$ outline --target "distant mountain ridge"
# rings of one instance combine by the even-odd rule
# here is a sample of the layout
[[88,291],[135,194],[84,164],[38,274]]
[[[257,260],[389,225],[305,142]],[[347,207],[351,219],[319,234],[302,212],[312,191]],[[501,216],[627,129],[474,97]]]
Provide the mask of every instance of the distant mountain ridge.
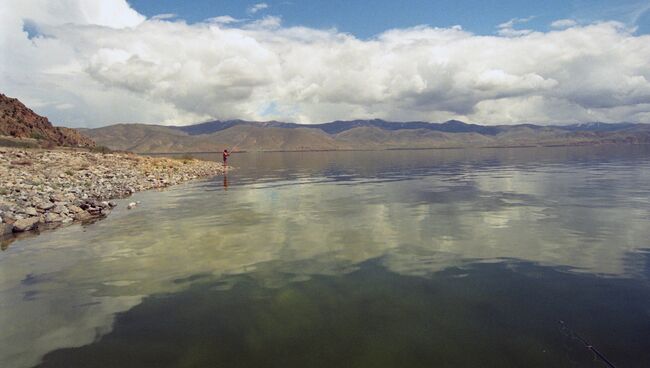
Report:
[[137,124],[119,124],[91,129],[73,129],[53,126],[47,118],[37,114],[16,99],[0,94],[0,135],[64,146],[93,147],[96,143],[113,149],[147,153],[199,152],[216,152],[225,148],[252,151],[366,150],[441,148],[548,146],[603,144],[611,143],[626,144],[650,144],[650,125],[633,123],[611,123],[593,122],[565,125],[553,125],[547,126],[528,124],[487,126],[454,120],[438,123],[420,121],[394,122],[378,119],[339,120],[320,124],[301,124],[276,121],[257,122],[242,120],[215,120],[187,126],[172,126]]
[[343,121],[339,120],[326,123],[314,124],[305,124],[289,123],[274,121],[260,122],[241,120],[218,120],[183,126],[167,126],[170,128],[174,128],[192,135],[210,134],[239,125],[285,128],[306,128],[319,129],[329,134],[337,134],[358,127],[375,127],[386,130],[422,129],[452,133],[478,133],[488,135],[494,135],[515,127],[527,127],[534,129],[552,128],[569,131],[590,131],[594,132],[617,131],[638,127],[645,127],[650,125],[633,123],[606,123],[598,122],[580,123],[565,125],[544,125],[526,124],[489,126],[465,123],[457,120],[451,120],[441,123],[436,123],[419,121],[401,122],[394,122],[377,119],[357,120]]
[[84,133],[95,139],[98,143],[116,149],[147,153],[198,152],[215,152],[225,148],[260,151],[355,150],[475,147],[511,147],[534,146],[577,145],[612,143],[633,144],[650,144],[650,124],[625,123],[615,124],[599,122],[548,126],[529,124],[488,126],[452,120],[441,123],[432,123],[419,121],[403,122],[392,122],[378,119],[364,120],[359,119],[308,125],[275,121],[258,122],[241,120],[210,121],[186,126],[171,126],[136,124],[123,124],[84,130]]

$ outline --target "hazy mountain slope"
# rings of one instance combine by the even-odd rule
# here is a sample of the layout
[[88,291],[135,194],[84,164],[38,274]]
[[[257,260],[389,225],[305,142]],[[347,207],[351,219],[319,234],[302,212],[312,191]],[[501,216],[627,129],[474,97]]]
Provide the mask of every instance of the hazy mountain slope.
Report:
[[299,150],[321,150],[344,149],[346,146],[336,142],[332,137],[322,132],[305,128],[291,129],[271,127],[236,126],[216,133],[205,136],[199,139],[208,139],[212,141],[217,151],[226,148],[252,151],[261,150],[273,151],[286,150],[294,151]]
[[417,129],[387,130],[369,126],[350,129],[335,135],[336,141],[345,142],[355,147],[361,147],[365,149],[386,149],[409,148],[443,148],[487,145],[494,140],[490,137],[475,133],[447,133],[425,129]]
[[264,122],[260,123],[238,120],[208,122],[186,127],[163,126],[136,124],[122,124],[83,131],[99,143],[113,148],[138,152],[216,152],[225,148],[252,151],[293,151],[316,150],[440,148],[463,147],[500,147],[574,145],[609,143],[650,143],[650,126],[641,124],[613,124],[593,123],[567,126],[540,126],[529,124],[510,126],[484,126],[453,121],[437,124],[418,122],[392,123],[381,120],[364,120],[340,121],[312,126],[278,122]]
[[152,150],[156,151],[160,147],[164,147],[174,145],[180,148],[186,145],[192,145],[192,138],[184,139],[189,136],[183,132],[163,126],[139,124],[117,124],[100,128],[83,130],[84,133],[94,139],[99,145],[103,145],[118,150],[137,151],[137,147],[143,148],[147,151]]
[[224,148],[246,150],[321,150],[344,149],[348,147],[344,144],[337,143],[332,137],[321,131],[304,128],[292,129],[256,126],[245,124],[235,126],[209,134],[191,135],[174,128],[140,124],[122,124],[118,125],[86,130],[88,134],[100,144],[115,149],[143,152],[159,153],[166,152],[209,152],[220,151]]

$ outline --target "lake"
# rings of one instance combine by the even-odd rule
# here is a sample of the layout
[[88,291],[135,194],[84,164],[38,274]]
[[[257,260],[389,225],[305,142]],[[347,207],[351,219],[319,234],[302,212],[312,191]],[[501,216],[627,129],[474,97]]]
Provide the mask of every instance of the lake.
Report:
[[[141,192],[123,201],[107,219],[87,225],[76,225],[5,243],[0,256],[0,367],[585,367],[606,367],[576,335],[592,345],[618,367],[650,367],[650,146],[602,147],[354,152],[252,153],[233,154],[229,174],[160,191]],[[142,201],[135,210],[125,209],[130,201]]]

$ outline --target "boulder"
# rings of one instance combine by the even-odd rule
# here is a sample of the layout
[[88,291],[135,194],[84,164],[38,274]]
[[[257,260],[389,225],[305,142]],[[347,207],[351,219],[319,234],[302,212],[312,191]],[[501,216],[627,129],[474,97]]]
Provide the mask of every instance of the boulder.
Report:
[[82,212],[79,212],[74,215],[74,220],[79,221],[85,221],[93,218],[93,216],[89,213],[85,211],[82,210]]
[[83,209],[77,206],[73,205],[68,205],[68,209],[70,213],[71,212],[75,214],[85,212]]
[[33,229],[35,225],[40,221],[39,217],[30,217],[28,218],[22,219],[16,220],[16,221],[13,225],[13,231],[16,232],[22,232],[27,231]]

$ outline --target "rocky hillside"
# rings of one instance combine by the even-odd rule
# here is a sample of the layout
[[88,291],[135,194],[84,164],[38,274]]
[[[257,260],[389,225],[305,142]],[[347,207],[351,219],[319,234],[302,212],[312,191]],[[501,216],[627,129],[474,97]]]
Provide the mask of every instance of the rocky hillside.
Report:
[[87,147],[91,147],[95,146],[95,142],[91,139],[85,136],[73,129],[53,126],[46,117],[40,116],[27,107],[17,99],[8,97],[0,92],[0,136],[7,136],[16,138],[35,139],[44,142],[48,142],[58,146]]
[[307,125],[277,122],[254,122],[238,120],[216,121],[187,126],[166,126],[135,124],[121,124],[82,131],[100,144],[114,149],[145,153],[190,152],[216,152],[225,148],[252,151],[362,150],[430,148],[491,147],[551,146],[602,144],[650,144],[650,125],[625,123],[619,124],[594,123],[559,126],[541,126],[532,124],[488,126],[452,121],[441,123],[413,122],[389,122],[381,120],[365,120],[337,121],[323,124]]

